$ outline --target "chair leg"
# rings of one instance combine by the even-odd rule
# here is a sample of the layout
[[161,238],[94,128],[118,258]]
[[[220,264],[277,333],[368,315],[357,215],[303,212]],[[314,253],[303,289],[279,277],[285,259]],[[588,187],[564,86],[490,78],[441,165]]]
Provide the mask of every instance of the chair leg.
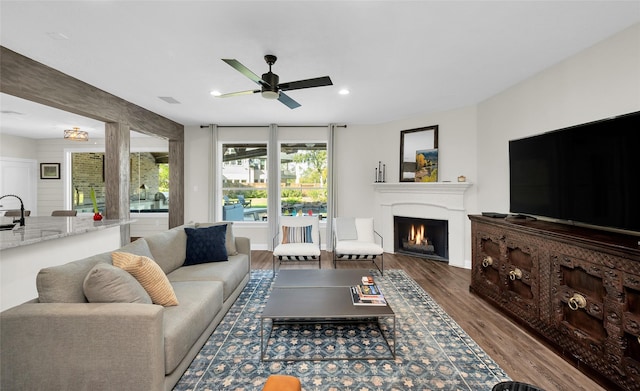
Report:
[[276,256],[274,256],[276,255],[272,256],[273,268],[272,274],[272,278],[275,277],[276,267]]
[[375,267],[381,272],[381,276],[384,276],[384,253],[380,255],[380,260],[381,266],[378,266],[378,264],[375,259],[377,258],[374,258],[372,260],[372,264],[373,262]]

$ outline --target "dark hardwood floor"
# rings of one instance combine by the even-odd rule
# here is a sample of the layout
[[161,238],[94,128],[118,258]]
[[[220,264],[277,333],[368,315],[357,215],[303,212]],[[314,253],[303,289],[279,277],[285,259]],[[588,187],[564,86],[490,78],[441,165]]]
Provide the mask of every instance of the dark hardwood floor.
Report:
[[[498,312],[491,306],[468,291],[471,275],[470,270],[450,266],[446,263],[399,254],[384,254],[385,269],[403,269],[456,321],[513,380],[534,384],[547,391],[577,390],[590,391],[600,391],[604,389],[532,336],[521,327]],[[252,269],[272,269],[272,257],[270,251],[252,251]],[[371,261],[340,261],[337,268],[373,268]],[[333,268],[331,253],[323,253],[322,268]],[[286,263],[281,268],[310,268],[312,264]]]

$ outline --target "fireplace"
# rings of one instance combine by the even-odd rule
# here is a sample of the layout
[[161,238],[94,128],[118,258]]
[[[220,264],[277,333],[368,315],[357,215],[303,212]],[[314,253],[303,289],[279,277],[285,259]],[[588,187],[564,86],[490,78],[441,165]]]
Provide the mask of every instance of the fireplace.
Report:
[[445,248],[447,252],[445,256],[451,266],[471,268],[471,242],[470,223],[467,217],[467,210],[465,206],[465,191],[473,185],[468,182],[439,182],[409,183],[404,182],[400,183],[373,183],[377,208],[376,214],[381,233],[384,238],[384,250],[391,253],[397,251],[394,236],[394,216],[410,217],[421,219],[435,219],[447,221],[447,236]]
[[408,254],[443,261],[448,261],[448,220],[440,220],[398,216],[394,216],[394,252]]

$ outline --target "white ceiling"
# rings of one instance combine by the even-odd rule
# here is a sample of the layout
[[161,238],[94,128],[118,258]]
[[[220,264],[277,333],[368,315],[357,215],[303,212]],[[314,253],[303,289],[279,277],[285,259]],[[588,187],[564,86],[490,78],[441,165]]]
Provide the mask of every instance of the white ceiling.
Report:
[[[375,124],[475,104],[640,21],[640,1],[251,1],[0,1],[1,45],[187,126],[214,123],[223,125],[288,124]],[[303,106],[293,110],[278,102],[261,98],[259,94],[227,98],[213,98],[209,91],[231,92],[254,89],[256,84],[220,60],[233,57],[260,76],[269,69],[262,56],[272,53],[279,57],[273,69],[283,82],[329,75],[335,85],[287,92]],[[30,123],[31,108],[22,108],[14,97],[1,97],[2,111],[25,111],[24,115],[2,114],[2,133],[24,132],[38,129],[59,137],[58,125],[88,127],[97,125],[74,118]],[[169,104],[158,97],[172,97],[181,104]],[[344,97],[337,92],[347,87],[352,93]]]
[[6,134],[37,139],[62,138],[65,130],[77,127],[89,133],[90,139],[97,138],[104,138],[104,123],[85,117],[74,114],[5,94],[0,94],[0,134]]

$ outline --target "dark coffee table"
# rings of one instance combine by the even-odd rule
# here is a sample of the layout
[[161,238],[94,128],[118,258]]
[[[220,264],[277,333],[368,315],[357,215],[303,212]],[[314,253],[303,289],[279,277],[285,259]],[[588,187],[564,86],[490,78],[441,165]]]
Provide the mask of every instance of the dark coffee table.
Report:
[[[327,269],[313,270],[304,269],[300,270],[280,270],[274,282],[270,296],[261,315],[261,361],[293,361],[351,359],[396,359],[395,336],[396,331],[395,314],[389,305],[383,306],[354,306],[351,300],[350,287],[361,283],[361,277],[367,274],[366,269]],[[391,352],[391,356],[380,357],[376,356],[341,357],[337,358],[333,357],[307,359],[303,358],[297,359],[286,358],[278,359],[270,359],[265,357],[265,342],[264,335],[265,323],[266,319],[271,319],[272,324],[300,323],[305,322],[315,323],[356,322],[368,319],[376,319],[381,333]],[[379,322],[381,318],[393,318],[392,344],[388,339]],[[267,342],[271,335],[271,329],[267,337]]]

